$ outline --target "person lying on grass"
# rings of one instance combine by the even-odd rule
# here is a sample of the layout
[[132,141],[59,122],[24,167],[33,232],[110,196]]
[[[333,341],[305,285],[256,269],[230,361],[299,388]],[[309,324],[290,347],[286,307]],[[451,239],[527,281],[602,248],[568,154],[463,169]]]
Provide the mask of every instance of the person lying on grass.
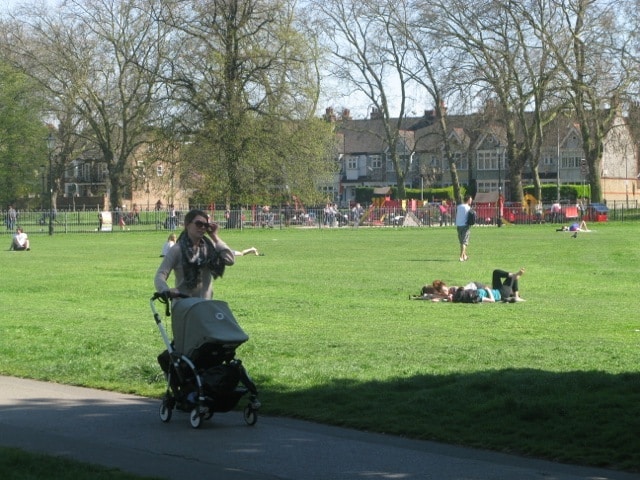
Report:
[[[518,280],[524,273],[526,269],[522,268],[515,273],[511,273],[507,271],[499,269],[495,269],[492,274],[492,281],[491,288],[479,282],[471,282],[464,286],[458,286],[446,287],[445,283],[438,280],[434,281],[431,285],[426,285],[422,288],[421,295],[412,298],[415,299],[436,301],[449,301],[455,303],[484,303],[507,302],[512,303],[525,301],[520,297]],[[436,288],[437,284],[441,288]]]
[[410,299],[419,300],[427,300],[438,301],[442,300],[446,301],[448,297],[449,288],[443,281],[439,280],[434,280],[431,284],[427,284],[422,287],[419,295],[410,295]]
[[507,271],[499,269],[495,269],[492,274],[492,283],[490,288],[478,282],[473,282],[464,287],[459,287],[454,293],[452,297],[452,302],[465,302],[468,297],[474,298],[473,294],[466,294],[465,291],[469,291],[473,292],[475,286],[475,300],[470,303],[494,303],[499,301],[512,303],[525,301],[520,297],[518,280],[524,273],[526,269],[522,268],[515,273],[511,273]]

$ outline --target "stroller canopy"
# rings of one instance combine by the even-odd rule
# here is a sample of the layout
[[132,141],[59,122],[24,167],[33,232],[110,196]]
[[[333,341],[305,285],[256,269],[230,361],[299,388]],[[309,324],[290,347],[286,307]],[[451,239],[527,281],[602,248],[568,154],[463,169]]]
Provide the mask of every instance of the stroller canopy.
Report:
[[237,346],[247,341],[249,337],[242,329],[234,317],[226,302],[214,300],[207,300],[199,298],[186,298],[175,302],[172,309],[172,325],[174,345],[177,351],[190,355],[196,349],[207,343],[212,343]]

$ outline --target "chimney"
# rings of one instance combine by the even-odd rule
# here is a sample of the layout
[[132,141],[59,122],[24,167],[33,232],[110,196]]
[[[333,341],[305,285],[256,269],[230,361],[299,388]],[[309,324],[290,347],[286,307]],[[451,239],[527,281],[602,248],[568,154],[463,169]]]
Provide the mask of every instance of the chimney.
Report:
[[336,116],[333,108],[332,107],[328,107],[325,111],[324,120],[332,123],[336,121]]
[[382,114],[378,108],[373,107],[371,108],[370,119],[375,120],[380,119],[382,118]]
[[427,119],[432,120],[436,118],[436,114],[435,110],[425,110],[424,113],[424,117]]

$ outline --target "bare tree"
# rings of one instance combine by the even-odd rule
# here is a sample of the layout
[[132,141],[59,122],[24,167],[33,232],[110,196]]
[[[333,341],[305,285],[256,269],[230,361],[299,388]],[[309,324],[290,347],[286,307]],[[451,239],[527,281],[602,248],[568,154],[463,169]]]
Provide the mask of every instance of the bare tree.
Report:
[[[406,63],[409,55],[409,46],[403,33],[398,27],[405,24],[397,21],[408,15],[408,2],[404,0],[313,0],[317,13],[317,23],[323,39],[322,43],[331,51],[331,75],[343,83],[344,87],[363,94],[370,103],[375,122],[367,133],[379,137],[386,145],[393,166],[399,198],[405,198],[405,181],[412,168],[413,151],[404,151],[406,146],[413,148],[414,142],[407,141],[404,122],[410,101],[407,91],[413,80],[407,73]],[[398,115],[393,114],[393,107],[398,108]],[[398,91],[396,98],[390,93]]]
[[[462,190],[460,185],[453,142],[448,123],[448,111],[447,104],[450,99],[454,98],[458,90],[457,79],[459,60],[459,56],[454,49],[447,44],[447,39],[440,35],[438,31],[432,28],[434,13],[429,2],[417,1],[410,10],[412,14],[409,18],[403,17],[397,18],[397,30],[403,34],[407,40],[413,60],[404,64],[405,74],[427,93],[433,104],[437,128],[436,130],[449,170],[454,197],[458,203],[462,203],[463,199]],[[420,174],[422,178],[428,178],[425,166],[421,165]],[[417,138],[415,143],[420,144],[421,138]]]
[[516,102],[516,115],[521,141],[519,152],[524,162],[528,162],[531,168],[533,184],[535,189],[534,196],[539,202],[542,196],[541,183],[539,173],[539,164],[542,152],[544,138],[550,124],[565,107],[558,99],[557,83],[558,77],[558,66],[546,41],[547,37],[557,35],[562,23],[558,21],[558,9],[554,8],[552,0],[511,0],[505,7],[507,13],[512,20],[513,36],[518,46],[520,60],[515,67],[522,72],[520,76],[522,83],[519,92],[529,102]]
[[616,118],[620,114],[629,87],[635,77],[636,63],[631,55],[630,41],[634,38],[629,29],[634,27],[626,21],[626,16],[620,14],[622,6],[618,1],[584,0],[555,0],[555,4],[562,14],[564,35],[549,35],[545,39],[553,50],[555,60],[559,65],[562,76],[560,80],[565,87],[564,92],[575,113],[582,136],[582,145],[589,171],[587,176],[591,189],[591,201],[602,202],[601,167],[605,139]]
[[[462,89],[465,83],[468,97],[483,98],[492,106],[484,111],[485,122],[501,126],[496,131],[497,136],[504,139],[508,162],[508,173],[511,199],[522,201],[522,173],[526,162],[532,158],[532,152],[538,130],[532,127],[531,116],[525,112],[543,100],[543,85],[540,81],[540,67],[547,74],[540,62],[544,62],[544,56],[538,53],[534,58],[533,51],[539,47],[528,44],[536,37],[532,33],[533,25],[527,31],[515,3],[492,0],[471,3],[460,0],[435,1],[431,6],[433,27],[436,33],[444,38],[450,48],[458,51],[456,69],[458,73],[457,81]],[[525,142],[521,141],[521,132],[524,132]]]
[[[148,140],[157,98],[157,82],[165,34],[140,6],[149,3],[136,0],[69,0],[53,11],[34,6],[18,11],[13,20],[13,28],[5,32],[4,46],[14,65],[39,82],[48,92],[53,108],[52,114],[61,127],[58,133],[66,135],[61,144],[71,148],[71,135],[81,138],[84,149],[94,147],[99,150],[108,168],[110,204],[115,207],[122,204],[123,189],[130,180],[129,172],[131,157],[138,147]],[[68,148],[62,155],[72,155]]]
[[547,126],[566,110],[574,111],[581,129],[583,146],[589,167],[589,181],[594,199],[601,199],[600,165],[604,140],[613,119],[618,115],[631,73],[629,49],[630,25],[621,26],[620,2],[606,2],[591,0],[534,0],[505,2],[492,0],[471,3],[457,0],[424,3],[422,11],[429,12],[430,28],[436,31],[450,46],[459,50],[456,67],[460,82],[468,85],[467,97],[472,98],[474,93],[491,101],[492,108],[485,110],[485,122],[500,124],[506,140],[511,199],[522,200],[522,170],[528,162],[531,166],[537,197],[541,198],[538,164]]

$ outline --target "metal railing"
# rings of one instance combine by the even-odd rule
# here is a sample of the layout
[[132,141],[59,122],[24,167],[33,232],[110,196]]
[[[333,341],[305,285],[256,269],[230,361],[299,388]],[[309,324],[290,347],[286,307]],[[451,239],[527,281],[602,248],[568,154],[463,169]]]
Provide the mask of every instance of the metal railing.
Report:
[[[246,208],[227,211],[218,209],[212,210],[202,207],[221,228],[237,229],[304,228],[388,227],[414,226],[427,227],[452,226],[455,220],[455,206],[451,205],[444,216],[439,209],[439,204],[428,204],[410,212],[394,207],[365,207],[363,216],[357,220],[350,209],[345,208],[333,213],[325,213],[324,208],[307,208],[298,212],[273,207],[266,213],[259,207]],[[111,212],[111,225],[100,224],[99,211],[94,210],[60,211],[55,213],[52,222],[54,234],[71,233],[113,233],[129,231],[160,231],[181,230],[184,212],[176,212],[175,216],[166,211]],[[640,221],[640,206],[636,203],[617,202],[608,205],[608,212],[596,212],[587,208],[583,210],[564,204],[559,214],[555,215],[550,212],[549,206],[545,206],[542,215],[527,211],[519,206],[504,206],[502,214],[504,221],[514,224],[535,224],[540,223],[565,224],[583,220],[588,222],[607,221]],[[17,223],[10,228],[7,212],[2,211],[3,227],[0,234],[9,235],[15,233],[15,227],[20,226],[29,234],[48,234],[49,211],[18,211]],[[476,205],[478,225],[497,225],[498,211],[495,205]]]

